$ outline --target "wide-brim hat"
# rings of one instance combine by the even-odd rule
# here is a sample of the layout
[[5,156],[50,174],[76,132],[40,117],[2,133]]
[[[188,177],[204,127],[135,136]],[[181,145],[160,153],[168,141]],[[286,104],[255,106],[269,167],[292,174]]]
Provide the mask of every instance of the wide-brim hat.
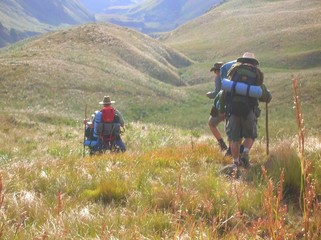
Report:
[[210,72],[217,70],[221,70],[220,69],[223,64],[223,62],[216,62],[212,68],[211,67]]
[[111,103],[115,103],[115,101],[111,101],[110,97],[108,96],[104,96],[103,101],[99,102],[99,104],[108,105],[113,104]]
[[257,59],[256,59],[254,54],[255,53],[247,52],[243,54],[243,56],[238,58],[237,61],[238,62],[243,63],[247,63],[255,65],[259,65],[259,63]]

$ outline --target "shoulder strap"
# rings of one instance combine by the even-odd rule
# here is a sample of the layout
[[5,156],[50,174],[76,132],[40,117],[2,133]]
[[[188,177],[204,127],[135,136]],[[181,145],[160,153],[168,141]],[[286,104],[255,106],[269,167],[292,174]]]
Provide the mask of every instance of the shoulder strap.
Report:
[[258,77],[258,84],[260,87],[263,83],[264,79],[264,75],[262,71],[257,67],[256,68],[256,73]]
[[242,63],[237,62],[233,64],[229,70],[227,74],[228,79],[232,80],[232,77],[233,79],[235,73],[237,70],[242,64]]

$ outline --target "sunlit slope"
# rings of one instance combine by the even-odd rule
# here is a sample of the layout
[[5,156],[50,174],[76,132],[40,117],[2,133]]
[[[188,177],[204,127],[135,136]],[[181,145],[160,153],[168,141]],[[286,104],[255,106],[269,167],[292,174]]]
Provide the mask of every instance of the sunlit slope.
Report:
[[[271,91],[274,98],[269,106],[270,116],[270,130],[276,135],[295,130],[293,103],[293,92],[292,79],[295,75],[299,80],[303,113],[305,117],[306,129],[313,129],[312,132],[317,132],[320,127],[319,121],[314,121],[321,118],[320,108],[321,100],[321,73],[320,69],[321,63],[321,1],[307,1],[288,0],[278,1],[269,1],[229,0],[197,19],[163,36],[162,41],[187,55],[199,63],[193,65],[184,75],[186,81],[195,84],[200,83],[210,76],[209,69],[215,61],[227,61],[237,58],[247,51],[254,52],[259,60],[261,68],[265,75],[265,82]],[[265,118],[265,111],[262,105],[262,117]]]
[[233,58],[248,50],[258,53],[265,66],[270,66],[282,68],[287,67],[301,67],[320,66],[321,62],[321,2],[317,0],[306,1],[294,0],[271,1],[265,0],[256,1],[242,0],[229,0],[201,17],[181,27],[164,37],[163,41],[188,55],[196,59],[211,59],[214,57],[228,58],[227,57]]
[[180,53],[159,43],[153,39],[132,30],[104,24],[89,24],[66,30],[57,31],[23,43],[17,44],[1,52],[0,59],[1,108],[8,109],[19,109],[54,112],[62,114],[81,114],[86,102],[90,105],[89,109],[100,107],[98,103],[104,95],[108,94],[118,102],[118,106],[126,106],[126,110],[135,114],[142,114],[134,109],[138,107],[161,106],[163,102],[175,101],[184,98],[184,91],[179,92],[172,86],[184,85],[178,72],[178,68],[190,65],[191,61]]

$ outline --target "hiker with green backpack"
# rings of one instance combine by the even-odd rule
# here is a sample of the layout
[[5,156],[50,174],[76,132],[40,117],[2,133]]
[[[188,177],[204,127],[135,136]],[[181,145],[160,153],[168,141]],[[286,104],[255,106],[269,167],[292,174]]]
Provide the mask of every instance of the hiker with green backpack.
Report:
[[[230,69],[228,73],[228,79],[222,79],[222,86],[223,92],[220,99],[220,112],[226,114],[226,132],[230,144],[233,161],[233,164],[238,167],[242,166],[246,168],[250,167],[249,158],[249,152],[257,136],[257,119],[259,116],[259,101],[269,103],[272,98],[270,93],[263,83],[264,75],[258,67],[259,63],[253,53],[247,52],[242,56],[238,58],[235,64]],[[240,141],[244,138],[243,144],[244,146],[243,152],[240,157]]]

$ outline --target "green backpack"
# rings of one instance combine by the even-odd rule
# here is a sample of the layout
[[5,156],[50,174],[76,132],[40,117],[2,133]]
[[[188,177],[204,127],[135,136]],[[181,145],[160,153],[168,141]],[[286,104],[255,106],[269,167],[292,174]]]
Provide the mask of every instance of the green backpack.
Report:
[[235,88],[237,82],[241,82],[248,85],[261,86],[263,82],[263,73],[255,66],[250,64],[244,63],[235,63],[231,68],[228,73],[228,78],[234,82],[232,88],[231,92],[226,93],[226,99],[227,111],[228,115],[234,115],[238,116],[245,117],[249,114],[251,110],[254,110],[254,107],[258,105],[257,99],[249,96],[249,93],[245,96],[236,93]]

